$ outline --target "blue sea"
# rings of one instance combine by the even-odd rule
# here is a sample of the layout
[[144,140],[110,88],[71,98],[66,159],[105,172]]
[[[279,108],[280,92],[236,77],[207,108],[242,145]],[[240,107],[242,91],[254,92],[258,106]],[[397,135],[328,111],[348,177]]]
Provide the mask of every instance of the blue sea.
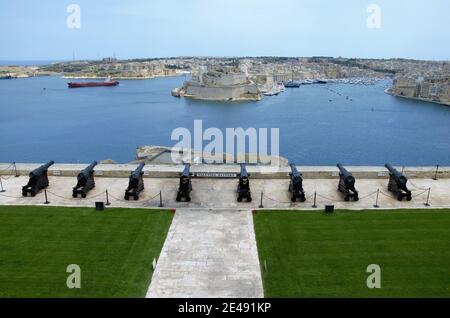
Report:
[[118,162],[125,163],[134,159],[136,147],[142,145],[156,145],[173,146],[176,142],[171,140],[172,130],[178,127],[193,128],[194,120],[202,119],[204,128],[215,127],[222,129],[239,127],[280,128],[280,154],[299,165],[335,165],[338,161],[348,165],[381,165],[387,162],[399,165],[450,165],[450,107],[434,104],[392,97],[383,92],[391,83],[387,80],[371,86],[342,84],[312,85],[289,90],[278,96],[266,97],[261,102],[235,102],[231,103],[195,101],[171,96],[171,89],[181,86],[186,77],[178,77],[124,81],[117,87],[108,87],[68,89],[66,80],[59,76],[7,80],[0,80],[0,162],[41,162],[51,160],[58,162],[87,162],[110,158]]

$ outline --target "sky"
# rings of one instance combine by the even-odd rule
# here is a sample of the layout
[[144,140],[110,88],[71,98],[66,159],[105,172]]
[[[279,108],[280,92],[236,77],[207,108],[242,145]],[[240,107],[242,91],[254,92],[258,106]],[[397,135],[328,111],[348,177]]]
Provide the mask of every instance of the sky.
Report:
[[[95,59],[115,55],[118,59],[157,57],[188,56],[334,56],[370,58],[390,58],[394,57],[439,60],[450,60],[450,0],[238,0],[40,0],[0,0],[0,60],[61,60],[82,59]],[[79,15],[66,9],[73,3],[80,8]],[[377,11],[367,12],[370,4],[376,4]]]

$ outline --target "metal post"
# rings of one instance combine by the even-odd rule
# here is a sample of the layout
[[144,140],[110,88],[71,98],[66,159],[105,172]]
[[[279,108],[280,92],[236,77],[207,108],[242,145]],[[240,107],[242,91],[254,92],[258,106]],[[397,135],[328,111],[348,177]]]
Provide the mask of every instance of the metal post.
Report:
[[19,177],[18,172],[17,174],[17,169],[16,164],[17,163],[13,162],[14,167],[15,177]]
[[49,203],[47,195],[47,191],[48,190],[44,189],[45,196],[45,200],[44,204],[49,204],[50,202]]
[[379,208],[378,202],[379,196],[379,191],[381,190],[377,189],[376,203],[375,204],[373,207],[375,208]]
[[162,192],[161,189],[159,194],[160,202],[159,207],[163,207],[162,196]]
[[315,191],[314,196],[314,202],[312,208],[317,208],[316,201],[317,194]]
[[426,203],[424,205],[428,207],[430,206],[429,201],[430,198],[431,186],[428,191],[428,194]]
[[437,165],[435,173],[435,177],[432,179],[436,181],[438,180],[438,176],[439,168],[441,166]]
[[264,208],[263,203],[263,192],[261,192],[260,203],[259,208]]
[[109,194],[107,188],[106,190],[106,205],[108,206],[112,204],[109,202]]
[[3,193],[7,191],[3,189],[3,187],[1,177],[0,178],[0,188],[1,188],[0,192]]

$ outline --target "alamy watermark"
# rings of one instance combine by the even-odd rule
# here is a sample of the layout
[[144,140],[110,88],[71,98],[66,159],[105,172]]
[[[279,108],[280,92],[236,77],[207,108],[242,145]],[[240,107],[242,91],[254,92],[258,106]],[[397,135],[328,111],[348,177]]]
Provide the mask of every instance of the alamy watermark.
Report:
[[77,4],[71,4],[67,6],[66,11],[69,14],[66,20],[66,24],[69,29],[80,29],[81,27],[81,7]]
[[67,277],[66,284],[68,289],[80,289],[81,287],[81,269],[79,265],[75,264],[71,264],[67,266],[66,272],[71,274]]
[[366,270],[370,275],[367,277],[366,284],[369,289],[380,289],[381,287],[381,268],[379,265],[375,264],[370,264],[367,268]]
[[[195,120],[193,135],[188,128],[179,127],[173,130],[171,136],[171,141],[178,141],[174,148],[180,150],[172,152],[172,162],[179,161],[179,154],[182,153],[182,161],[186,163],[199,163],[201,162],[209,164],[238,163],[261,164],[266,165],[279,166],[279,128],[257,128],[250,127],[246,129],[242,128],[226,128],[224,133],[221,129],[214,127],[204,129],[202,120]],[[270,156],[268,151],[270,142]]]
[[370,4],[367,8],[366,12],[369,14],[366,21],[367,27],[370,29],[381,29],[381,7],[377,4]]

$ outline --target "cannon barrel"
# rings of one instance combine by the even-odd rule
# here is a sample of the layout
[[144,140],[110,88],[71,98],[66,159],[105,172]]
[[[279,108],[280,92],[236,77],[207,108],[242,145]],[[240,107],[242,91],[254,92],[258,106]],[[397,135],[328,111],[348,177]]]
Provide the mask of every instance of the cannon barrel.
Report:
[[137,179],[141,176],[143,168],[144,168],[145,164],[146,163],[140,163],[137,168],[133,171],[130,177],[133,178]]
[[389,164],[387,164],[389,163],[385,164],[385,166],[389,171],[391,174],[397,178],[399,178],[404,175]]
[[348,170],[344,168],[342,164],[338,163],[337,166],[340,171],[340,172],[343,176],[347,176],[352,174],[348,171]]
[[293,164],[290,165],[291,169],[291,174],[293,177],[300,176],[300,177],[302,176],[301,172],[298,171],[297,167]]
[[97,161],[94,161],[87,167],[80,172],[78,176],[79,180],[81,178],[88,178],[89,176],[92,172],[95,166],[98,164]]
[[347,188],[353,188],[355,184],[355,179],[351,173],[346,169],[344,168],[342,164],[338,163],[337,166],[340,171],[340,175],[344,180],[345,184]]
[[246,166],[245,164],[240,164],[240,173],[239,177],[242,178],[242,177],[246,177],[248,178],[249,176],[247,171]]
[[48,170],[48,168],[54,164],[55,162],[53,161],[51,161],[39,167],[31,172],[30,173],[30,177],[33,176],[39,176],[41,175]]
[[183,172],[181,174],[182,177],[190,177],[190,164],[185,164],[185,166]]
[[390,173],[397,183],[402,189],[406,189],[407,178],[404,175],[389,164],[385,164],[385,167],[388,169]]

